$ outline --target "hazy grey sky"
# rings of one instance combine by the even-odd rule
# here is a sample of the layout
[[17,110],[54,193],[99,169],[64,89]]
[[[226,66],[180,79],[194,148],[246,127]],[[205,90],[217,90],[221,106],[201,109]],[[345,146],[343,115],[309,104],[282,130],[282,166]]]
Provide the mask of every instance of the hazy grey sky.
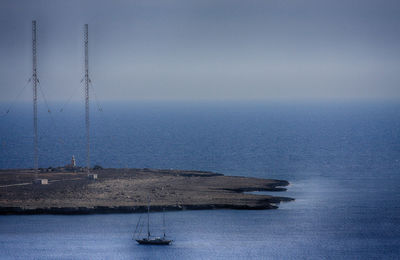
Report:
[[[400,0],[273,0],[253,1],[183,0],[103,1],[95,0],[77,1],[1,0],[0,5],[0,100],[11,100],[17,95],[31,74],[31,21],[36,18],[38,25],[38,59],[40,83],[49,100],[80,99],[83,93],[80,81],[83,75],[83,23],[89,23],[90,45],[90,68],[92,81],[98,98],[103,100],[150,99],[182,99],[186,100],[209,99],[222,100],[226,99],[327,98],[400,98]],[[23,94],[22,100],[31,98],[31,86]]]

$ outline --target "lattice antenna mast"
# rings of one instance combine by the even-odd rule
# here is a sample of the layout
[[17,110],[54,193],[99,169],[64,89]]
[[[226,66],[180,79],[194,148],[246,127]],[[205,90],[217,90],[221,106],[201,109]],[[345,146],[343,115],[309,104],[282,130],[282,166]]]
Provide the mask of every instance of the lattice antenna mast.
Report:
[[36,21],[32,21],[32,52],[33,72],[32,76],[33,90],[33,115],[34,137],[34,170],[36,174],[38,171],[38,130],[37,105],[37,86],[38,82],[37,71],[37,65],[36,44],[36,39],[37,35],[36,28]]
[[90,84],[89,72],[88,41],[88,24],[84,24],[84,36],[85,58],[85,108],[85,112],[86,134],[86,148],[87,152],[86,161],[87,172],[89,173],[90,167],[90,131],[89,110],[89,82]]

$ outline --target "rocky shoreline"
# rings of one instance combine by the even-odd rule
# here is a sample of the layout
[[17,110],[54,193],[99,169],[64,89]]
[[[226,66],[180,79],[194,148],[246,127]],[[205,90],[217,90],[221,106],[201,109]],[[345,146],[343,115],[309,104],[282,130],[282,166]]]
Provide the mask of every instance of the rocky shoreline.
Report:
[[[279,203],[294,200],[291,198],[278,196],[250,194],[243,192],[260,191],[282,192],[289,183],[283,180],[273,180],[245,177],[227,176],[217,173],[198,171],[146,169],[98,169],[91,171],[99,176],[97,180],[91,180],[87,178],[87,174],[82,172],[48,172],[35,174],[32,170],[26,169],[19,170],[0,170],[0,215],[43,214],[61,214],[65,215],[84,214],[131,213],[139,213],[147,210],[147,202],[151,200],[151,211],[163,211],[218,209],[260,210],[271,209],[277,209]],[[32,184],[36,178],[47,178],[49,184]]]

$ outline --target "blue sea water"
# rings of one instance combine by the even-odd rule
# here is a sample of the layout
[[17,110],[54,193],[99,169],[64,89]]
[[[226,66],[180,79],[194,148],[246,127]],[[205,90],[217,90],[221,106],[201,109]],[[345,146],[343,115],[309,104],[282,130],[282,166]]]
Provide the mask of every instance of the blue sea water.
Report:
[[[294,197],[297,201],[281,204],[279,210],[259,211],[218,210],[166,212],[168,234],[176,241],[169,247],[140,246],[131,240],[139,214],[125,214],[66,216],[43,215],[39,216],[0,216],[0,259],[400,259],[400,104],[379,102],[281,103],[276,102],[252,103],[127,102],[103,104],[103,112],[92,109],[91,116],[92,165],[97,164],[107,167],[163,168],[207,170],[232,175],[285,179],[291,183],[287,191],[277,195]],[[79,164],[84,164],[85,146],[83,104],[69,104],[63,112],[53,110],[50,116],[43,104],[40,108],[39,127],[40,167],[65,165],[74,154]],[[0,168],[19,168],[32,167],[32,121],[31,104],[19,104],[7,116],[0,117]],[[160,231],[161,215],[155,212],[152,217],[154,232]],[[60,104],[49,104],[59,108]]]

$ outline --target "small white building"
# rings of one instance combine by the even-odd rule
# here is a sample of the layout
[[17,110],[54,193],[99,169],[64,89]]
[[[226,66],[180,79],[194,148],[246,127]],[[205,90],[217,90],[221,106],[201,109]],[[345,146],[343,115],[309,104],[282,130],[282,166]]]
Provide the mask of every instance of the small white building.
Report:
[[98,177],[98,175],[97,174],[93,174],[89,173],[88,175],[88,179],[92,180],[96,180]]
[[34,184],[47,185],[48,183],[48,179],[37,179],[33,181]]

